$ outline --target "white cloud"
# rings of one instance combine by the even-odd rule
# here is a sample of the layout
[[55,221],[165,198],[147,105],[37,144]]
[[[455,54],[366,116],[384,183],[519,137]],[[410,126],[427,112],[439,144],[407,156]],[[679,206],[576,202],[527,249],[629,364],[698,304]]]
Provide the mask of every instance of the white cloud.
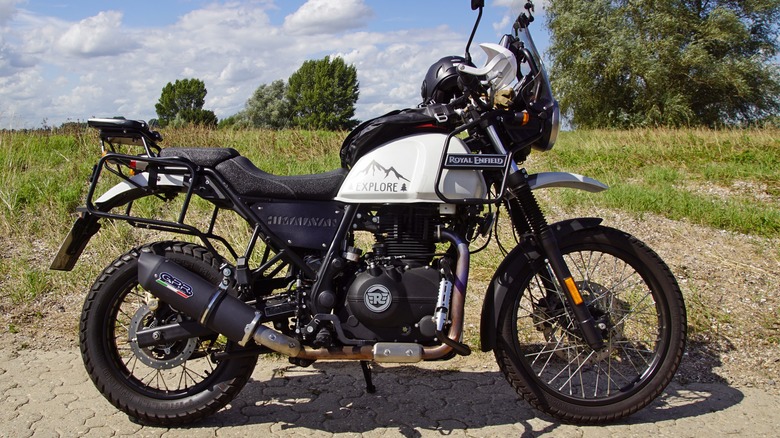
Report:
[[56,43],[58,48],[72,55],[87,57],[114,55],[119,55],[137,48],[138,44],[121,30],[123,13],[115,11],[104,11],[95,16],[87,18],[69,27]]
[[295,12],[285,18],[284,27],[286,33],[302,35],[329,34],[336,33],[364,26],[367,20],[373,16],[372,10],[364,4],[363,0],[341,0],[337,1],[327,0],[309,0]]
[[505,14],[500,22],[493,23],[493,29],[499,32],[506,33],[513,21],[517,17],[512,17],[510,13]]
[[[356,118],[363,119],[378,116],[392,109],[415,106],[420,100],[419,86],[429,65],[444,55],[462,55],[468,34],[432,20],[430,26],[412,30],[382,30],[367,21],[373,13],[362,0],[328,1],[311,0],[285,18],[270,1],[235,1],[215,3],[183,15],[173,24],[154,27],[138,27],[125,24],[122,13],[107,11],[79,21],[70,21],[33,14],[20,8],[8,23],[8,31],[0,34],[0,127],[9,125],[35,127],[45,118],[52,124],[92,117],[124,115],[129,118],[147,119],[156,117],[154,106],[165,83],[189,77],[203,79],[208,90],[205,107],[222,119],[238,112],[259,85],[287,78],[307,59],[319,59],[327,55],[340,56],[357,67],[360,90]],[[311,36],[314,31],[335,32],[329,35]],[[372,31],[355,29],[367,24]],[[466,6],[464,15],[471,19]]]
[[16,4],[20,2],[20,0],[0,0],[0,25],[3,25],[10,20],[16,11]]

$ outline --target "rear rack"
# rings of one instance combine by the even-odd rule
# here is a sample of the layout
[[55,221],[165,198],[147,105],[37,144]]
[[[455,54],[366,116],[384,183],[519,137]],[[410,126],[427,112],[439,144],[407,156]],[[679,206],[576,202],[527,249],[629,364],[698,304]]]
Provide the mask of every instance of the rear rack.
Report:
[[132,146],[143,146],[147,155],[151,157],[159,155],[161,148],[156,144],[164,139],[158,131],[150,130],[146,122],[138,120],[96,118],[88,120],[88,126],[99,130],[100,138],[104,153],[106,150],[106,144],[112,152],[116,151],[115,145],[121,144]]
[[[216,240],[223,244],[233,257],[238,257],[237,253],[225,238],[213,233],[220,208],[217,204],[211,216],[208,229],[204,232],[192,225],[185,223],[186,218],[193,195],[200,183],[197,179],[196,166],[188,160],[130,155],[109,152],[99,160],[94,170],[83,210],[96,217],[124,221],[136,228],[148,229],[194,236],[199,238],[210,250],[215,250],[209,241]],[[153,196],[163,201],[167,201],[180,194],[185,196],[176,220],[151,219],[132,214],[133,202],[141,197]],[[94,199],[97,185],[104,170],[116,175],[125,183],[144,192],[142,196],[131,195],[125,200],[120,197],[113,203],[99,201]],[[122,171],[122,167],[132,170],[131,163],[145,168],[144,172],[133,175]],[[124,213],[117,213],[110,212],[115,208],[125,205]],[[181,188],[175,189],[180,181]],[[142,175],[146,180],[138,180]],[[139,181],[148,183],[143,186]],[[165,181],[170,189],[166,190]]]

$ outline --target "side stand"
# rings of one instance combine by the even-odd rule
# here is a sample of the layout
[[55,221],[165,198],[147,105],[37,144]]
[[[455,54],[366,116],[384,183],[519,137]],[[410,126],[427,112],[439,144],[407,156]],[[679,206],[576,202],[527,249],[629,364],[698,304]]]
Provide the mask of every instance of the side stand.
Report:
[[360,363],[366,383],[366,389],[368,393],[372,394],[376,392],[376,387],[373,385],[372,380],[371,370],[369,361],[360,361]]

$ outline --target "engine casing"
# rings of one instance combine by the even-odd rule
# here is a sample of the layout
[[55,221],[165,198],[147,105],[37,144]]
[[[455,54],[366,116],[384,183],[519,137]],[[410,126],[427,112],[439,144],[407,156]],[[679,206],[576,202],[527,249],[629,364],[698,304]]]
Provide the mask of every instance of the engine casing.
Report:
[[355,338],[382,341],[403,341],[424,343],[432,341],[434,337],[432,317],[438,297],[438,290],[441,276],[438,271],[427,266],[413,268],[389,265],[387,266],[374,266],[358,274],[349,287],[347,297],[346,314],[342,318],[344,331]]

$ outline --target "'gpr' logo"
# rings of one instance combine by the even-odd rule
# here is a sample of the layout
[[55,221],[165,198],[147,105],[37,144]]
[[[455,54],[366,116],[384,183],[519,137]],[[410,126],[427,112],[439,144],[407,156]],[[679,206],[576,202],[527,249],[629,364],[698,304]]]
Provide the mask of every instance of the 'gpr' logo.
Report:
[[162,272],[156,282],[163,286],[176,293],[185,299],[189,298],[193,296],[193,291],[191,286],[170,274],[166,272]]

